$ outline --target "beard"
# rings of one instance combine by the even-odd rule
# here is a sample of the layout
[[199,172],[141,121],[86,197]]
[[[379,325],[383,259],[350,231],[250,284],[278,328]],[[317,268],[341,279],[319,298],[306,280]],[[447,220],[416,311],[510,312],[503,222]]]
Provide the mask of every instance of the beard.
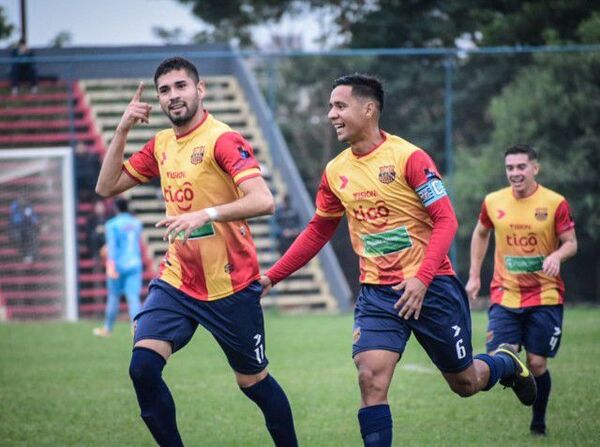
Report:
[[180,115],[173,115],[171,110],[167,109],[166,113],[168,117],[172,124],[178,127],[182,127],[190,122],[198,111],[199,103],[195,102],[190,108],[186,102],[185,107],[187,112]]

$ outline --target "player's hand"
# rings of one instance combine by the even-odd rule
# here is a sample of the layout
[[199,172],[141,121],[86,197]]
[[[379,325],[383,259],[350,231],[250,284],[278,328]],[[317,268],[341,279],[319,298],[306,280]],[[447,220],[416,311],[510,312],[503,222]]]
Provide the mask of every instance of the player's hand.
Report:
[[399,284],[391,287],[394,291],[403,291],[403,293],[399,300],[395,303],[394,308],[396,309],[400,309],[399,316],[408,319],[413,317],[417,320],[419,318],[420,312],[427,288],[418,278],[414,277],[405,280]]
[[106,263],[106,274],[108,278],[113,279],[117,279],[119,278],[119,274],[116,268],[114,261],[110,260],[109,259]]
[[549,276],[555,277],[559,275],[560,271],[561,262],[560,257],[556,254],[551,254],[545,258],[543,264],[542,269],[543,273]]
[[141,102],[141,98],[144,88],[143,82],[140,83],[132,99],[128,105],[121,119],[117,128],[124,131],[129,131],[140,121],[147,124],[149,123],[149,115],[152,107],[147,103]]
[[263,290],[260,297],[262,298],[267,295],[273,286],[271,279],[267,276],[265,275],[261,275],[259,282],[263,288]]
[[156,227],[167,227],[162,239],[172,244],[176,239],[179,233],[183,231],[182,243],[186,243],[191,233],[196,229],[204,225],[211,220],[205,210],[201,210],[194,212],[188,213],[172,217],[167,216],[167,217],[156,224]]
[[469,277],[469,279],[465,287],[468,296],[472,301],[476,301],[481,287],[481,283],[480,278],[475,278]]

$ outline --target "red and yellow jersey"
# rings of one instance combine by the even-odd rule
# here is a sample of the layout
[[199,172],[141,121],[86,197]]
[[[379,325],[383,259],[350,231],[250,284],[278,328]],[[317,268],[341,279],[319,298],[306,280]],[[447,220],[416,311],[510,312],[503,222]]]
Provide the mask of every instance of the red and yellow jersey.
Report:
[[[186,134],[177,137],[172,129],[161,131],[140,150],[124,163],[123,170],[138,182],[147,183],[152,177],[160,177],[167,215],[174,216],[238,200],[241,194],[238,187],[243,181],[260,175],[259,165],[248,142],[225,124],[205,112],[205,117],[198,126]],[[159,278],[198,300],[208,301],[226,297],[244,288],[260,276],[255,246],[247,223],[243,220],[225,222],[211,222],[195,230],[185,245],[178,239],[170,245],[160,269]]]
[[[395,284],[415,275],[427,285],[435,275],[454,274],[451,264],[447,256],[447,249],[433,257],[433,253],[440,247],[431,247],[427,256],[433,260],[432,266],[423,267],[434,226],[432,209],[456,219],[434,163],[425,152],[399,137],[382,132],[383,142],[365,155],[357,156],[349,147],[327,164],[317,195],[317,215],[323,218],[338,218],[346,213],[352,245],[360,260],[360,282],[370,284]],[[430,244],[449,247],[454,234],[442,230],[444,244]]]
[[564,197],[538,184],[537,190],[531,196],[518,199],[514,197],[511,186],[487,195],[482,205],[479,221],[486,227],[494,229],[495,242],[494,272],[491,287],[491,302],[512,308],[562,304],[564,300],[564,284],[561,278],[548,276],[541,271],[544,258],[556,250],[560,245],[559,235],[564,232],[573,229],[575,225],[567,202]]

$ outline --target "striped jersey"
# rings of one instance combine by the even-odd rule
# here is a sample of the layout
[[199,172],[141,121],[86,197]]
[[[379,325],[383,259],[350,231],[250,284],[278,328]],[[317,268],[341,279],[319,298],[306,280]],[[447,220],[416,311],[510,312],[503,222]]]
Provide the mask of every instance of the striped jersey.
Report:
[[416,276],[427,285],[435,275],[455,274],[445,252],[440,254],[439,259],[428,273],[423,272],[422,267],[433,230],[433,223],[430,213],[441,202],[435,203],[443,198],[449,205],[443,210],[455,217],[434,163],[424,151],[399,137],[382,132],[383,142],[365,155],[356,155],[349,147],[327,164],[317,195],[317,215],[326,218],[338,218],[346,213],[352,245],[359,258],[360,266],[360,282],[368,284],[396,284],[407,278]]
[[[260,176],[259,165],[248,142],[239,134],[206,112],[203,119],[193,130],[177,137],[172,129],[162,130],[138,152],[125,162],[123,168],[126,173],[140,183],[147,183],[152,177],[159,177],[168,216],[175,216],[235,201],[242,195],[238,187],[245,180]],[[182,234],[170,245],[160,267],[159,278],[198,300],[207,301],[223,298],[242,289],[260,277],[255,245],[245,220],[224,222],[211,222],[193,231],[186,244],[181,243]]]
[[487,195],[482,205],[479,220],[485,227],[494,229],[495,239],[494,272],[491,287],[491,302],[512,308],[520,308],[541,305],[555,305],[564,303],[564,284],[561,278],[548,276],[542,272],[543,259],[556,250],[560,245],[559,235],[564,232],[573,229],[575,225],[567,202],[564,197],[538,184],[536,191],[526,198],[515,198],[510,186]]

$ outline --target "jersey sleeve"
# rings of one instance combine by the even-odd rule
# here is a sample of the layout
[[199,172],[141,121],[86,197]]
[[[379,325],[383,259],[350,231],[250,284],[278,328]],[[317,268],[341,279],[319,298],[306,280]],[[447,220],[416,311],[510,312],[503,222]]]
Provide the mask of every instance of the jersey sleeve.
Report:
[[155,138],[153,138],[144,145],[141,150],[133,154],[123,165],[123,171],[139,183],[148,183],[152,178],[160,176],[159,169],[155,154]]
[[275,284],[286,278],[309,262],[332,237],[342,217],[332,218],[326,218],[319,215],[315,214],[304,230],[303,230],[290,247],[284,254],[266,273],[269,278]]
[[232,177],[236,185],[239,185],[248,179],[261,176],[259,164],[255,157],[251,146],[238,132],[226,132],[219,137],[215,145],[215,158],[220,167]]
[[345,210],[344,206],[338,197],[334,194],[329,185],[327,178],[326,171],[325,171],[322,176],[321,182],[318,189],[316,197],[316,214],[325,218],[339,218],[344,214]]
[[575,223],[569,206],[567,200],[563,200],[558,207],[555,213],[555,234],[559,235],[571,229],[575,228]]
[[416,150],[408,159],[405,170],[405,176],[408,183],[417,194],[430,217],[433,223],[433,227],[423,260],[416,275],[426,286],[430,284],[448,253],[457,230],[458,224],[452,205],[433,161],[423,150]]
[[494,227],[493,223],[489,216],[486,205],[485,200],[482,203],[480,212],[479,216],[479,220],[482,224],[486,228],[490,229]]

